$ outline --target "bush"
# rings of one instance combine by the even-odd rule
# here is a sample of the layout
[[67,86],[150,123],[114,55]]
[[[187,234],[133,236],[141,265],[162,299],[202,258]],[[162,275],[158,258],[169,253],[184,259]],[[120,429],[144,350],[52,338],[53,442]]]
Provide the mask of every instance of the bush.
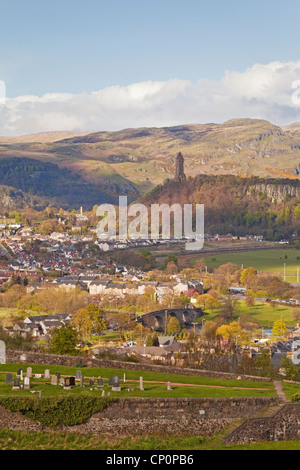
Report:
[[295,393],[297,394],[292,395],[291,400],[293,402],[300,402],[300,392]]
[[84,423],[95,413],[100,411],[111,405],[114,400],[110,398],[89,397],[45,398],[38,399],[27,397],[10,397],[6,398],[0,397],[0,405],[12,412],[19,412],[24,416],[40,423],[44,426],[54,428],[58,426],[72,426]]

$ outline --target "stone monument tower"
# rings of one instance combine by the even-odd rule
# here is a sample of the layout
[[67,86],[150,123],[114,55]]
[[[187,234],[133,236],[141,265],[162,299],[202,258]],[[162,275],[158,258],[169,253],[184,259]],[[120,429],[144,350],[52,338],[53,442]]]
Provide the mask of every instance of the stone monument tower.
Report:
[[182,182],[186,180],[186,177],[184,171],[184,159],[181,153],[182,152],[179,152],[176,158],[176,165],[175,180],[179,182]]

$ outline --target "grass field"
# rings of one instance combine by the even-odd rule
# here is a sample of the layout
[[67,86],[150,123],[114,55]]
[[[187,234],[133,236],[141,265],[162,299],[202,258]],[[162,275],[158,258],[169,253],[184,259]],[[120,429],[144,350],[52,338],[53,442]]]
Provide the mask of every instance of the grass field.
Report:
[[[277,320],[281,320],[285,322],[287,326],[292,328],[296,326],[296,321],[292,319],[292,314],[293,308],[288,306],[282,305],[277,305],[273,308],[271,304],[264,302],[256,302],[254,306],[250,307],[247,306],[243,300],[239,304],[239,308],[237,313],[233,317],[233,321],[238,321],[239,317],[244,314],[250,315],[255,319],[259,321],[261,328],[272,328],[273,323]],[[219,310],[215,310],[213,313],[206,311],[207,315],[205,316],[206,321],[214,319],[220,312]],[[200,324],[202,321],[202,317],[199,320]]]
[[93,434],[82,435],[73,433],[63,433],[31,432],[4,430],[0,430],[0,450],[99,450],[152,451],[163,450],[170,451],[187,450],[191,451],[210,450],[287,450],[300,450],[300,441],[267,442],[263,442],[245,445],[237,445],[225,446],[217,435],[215,438],[203,438],[199,436],[193,437],[188,436],[168,437],[159,435],[151,436],[145,435],[137,437],[116,438]]
[[[31,383],[32,391],[42,390],[43,396],[53,396],[55,395],[64,396],[72,394],[85,394],[90,395],[101,394],[103,390],[94,388],[90,389],[89,382],[90,377],[100,377],[104,379],[104,389],[106,392],[110,391],[112,398],[131,397],[244,397],[276,396],[276,394],[273,383],[236,380],[230,380],[169,374],[139,371],[134,370],[112,369],[88,368],[73,368],[61,366],[31,365],[34,374],[44,374],[44,370],[49,367],[51,375],[60,372],[62,376],[76,376],[76,370],[81,370],[82,374],[85,378],[84,387],[77,386],[69,391],[65,390],[60,386],[46,385],[49,380],[32,378]],[[17,364],[0,365],[0,395],[9,396],[30,395],[29,390],[12,391],[12,385],[5,385],[5,372],[12,372],[16,374],[18,368],[22,368],[25,373],[28,366]],[[110,387],[108,387],[108,379],[115,375],[119,375],[120,379],[121,392],[112,392]],[[139,391],[139,382],[140,376],[143,376],[144,385],[145,391]],[[167,383],[171,381],[171,391],[167,391]],[[126,384],[123,380],[125,372],[126,378]]]
[[264,272],[275,273],[282,276],[284,275],[284,264],[286,264],[285,270],[286,272],[286,281],[294,283],[297,281],[297,268],[299,268],[299,274],[300,272],[300,250],[294,249],[276,249],[272,250],[264,250],[250,251],[212,255],[200,255],[190,258],[189,262],[192,267],[199,258],[204,257],[206,263],[209,268],[216,268],[226,263],[231,262],[244,267],[242,268],[254,267],[257,271]]

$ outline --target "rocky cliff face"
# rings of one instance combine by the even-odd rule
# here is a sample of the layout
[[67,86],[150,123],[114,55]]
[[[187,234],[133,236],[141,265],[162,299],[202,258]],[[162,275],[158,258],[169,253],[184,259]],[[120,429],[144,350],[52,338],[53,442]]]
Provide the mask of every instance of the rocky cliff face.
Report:
[[264,195],[273,203],[277,202],[281,203],[285,201],[287,197],[292,197],[296,198],[300,200],[300,182],[291,182],[291,184],[264,183],[256,184],[252,186],[247,190],[247,195],[255,193],[263,196]]

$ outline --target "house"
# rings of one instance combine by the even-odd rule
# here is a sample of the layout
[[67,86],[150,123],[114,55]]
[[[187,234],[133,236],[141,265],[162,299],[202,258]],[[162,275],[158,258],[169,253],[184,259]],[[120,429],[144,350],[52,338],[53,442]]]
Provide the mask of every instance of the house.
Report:
[[173,287],[173,292],[174,290],[175,295],[180,295],[186,293],[188,291],[190,287],[188,282],[180,281],[179,283],[174,286]]
[[175,343],[177,343],[176,338],[173,336],[159,336],[158,338],[159,346],[162,347],[169,346]]
[[130,348],[129,354],[137,356],[142,358],[147,359],[154,361],[161,361],[166,360],[168,355],[164,348],[157,346],[135,346]]
[[48,334],[53,328],[60,327],[64,325],[69,324],[72,317],[70,314],[56,314],[54,315],[40,315],[31,317],[27,317],[22,323],[17,323],[13,328],[13,333],[19,334],[25,337],[30,334],[35,338]]
[[156,298],[158,302],[162,302],[164,296],[169,294],[172,295],[173,293],[173,286],[171,285],[164,284],[160,283],[159,282],[155,289]]
[[188,280],[189,289],[195,289],[200,293],[198,294],[203,294],[204,292],[204,286],[203,281],[197,280],[198,279],[193,279],[189,281]]
[[75,289],[79,289],[83,290],[88,291],[88,288],[86,284],[80,280],[78,279],[72,279],[62,278],[64,279],[57,280],[53,283],[56,283],[57,284],[59,288],[63,288],[67,290],[68,292],[70,291],[74,291]]
[[30,322],[32,323],[28,323],[22,322],[24,323],[18,323],[13,326],[13,334],[18,334],[25,338],[26,338],[27,335],[31,335],[32,337],[36,338],[43,335],[44,334],[42,326],[38,323]]
[[100,295],[104,294],[105,291],[108,286],[108,285],[112,283],[112,281],[105,279],[98,279],[93,281],[92,281],[89,286],[89,291],[90,295]]

